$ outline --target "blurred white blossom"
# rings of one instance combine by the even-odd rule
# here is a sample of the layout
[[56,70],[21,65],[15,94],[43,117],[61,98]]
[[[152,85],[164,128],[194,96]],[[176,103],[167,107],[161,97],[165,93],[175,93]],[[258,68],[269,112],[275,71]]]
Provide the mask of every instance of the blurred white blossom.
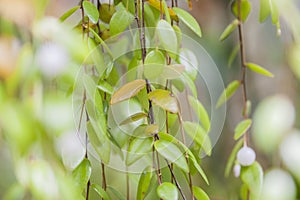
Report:
[[61,46],[55,43],[53,43],[49,42],[42,45],[38,50],[36,56],[37,65],[43,74],[44,75],[51,78],[52,77],[59,75],[65,71],[68,66],[69,62],[69,56],[66,50]]

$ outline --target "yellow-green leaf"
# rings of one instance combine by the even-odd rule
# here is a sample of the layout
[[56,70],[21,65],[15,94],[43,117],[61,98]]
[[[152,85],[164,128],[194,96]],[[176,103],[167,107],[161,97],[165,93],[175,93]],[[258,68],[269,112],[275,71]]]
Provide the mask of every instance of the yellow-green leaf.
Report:
[[241,83],[239,82],[241,81],[236,80],[234,81],[232,81],[223,92],[219,98],[217,102],[217,103],[216,107],[218,108],[219,107],[227,101],[229,100],[239,87]]
[[228,59],[228,65],[229,69],[232,65],[232,64],[234,61],[236,57],[239,50],[240,50],[240,46],[238,43],[233,50],[232,50]]
[[65,12],[59,19],[59,20],[63,22],[64,21],[68,18],[80,8],[80,6],[76,6],[72,8]]
[[236,18],[235,20],[232,21],[225,29],[221,35],[219,39],[221,41],[225,40],[236,28],[239,22]]
[[159,89],[158,89],[149,93],[148,96],[149,100],[150,100],[155,104],[165,110],[172,113],[178,113],[179,110],[178,105],[177,99],[174,96],[170,91]]
[[270,4],[270,0],[260,0],[260,14],[259,21],[261,22],[265,21],[270,14],[271,12]]
[[187,134],[200,146],[201,146],[204,151],[207,155],[211,155],[211,150],[212,148],[210,139],[207,133],[199,124],[187,121],[186,120],[183,124],[184,129]]
[[166,182],[162,183],[162,184],[158,186],[157,191],[158,196],[163,200],[178,200],[178,192],[177,187],[173,184],[169,182]]
[[276,2],[274,0],[270,0],[270,10],[272,21],[273,24],[277,25],[279,22],[279,12]]
[[202,36],[201,28],[200,27],[198,23],[194,17],[186,11],[180,8],[174,7],[173,9],[181,21],[195,33],[200,37]]
[[102,3],[99,10],[99,17],[101,20],[102,21],[106,23],[109,23],[113,15],[116,11],[115,6],[111,5],[107,3]]
[[199,187],[195,186],[193,186],[193,191],[196,198],[196,199],[201,200],[210,200],[209,196]]
[[274,76],[271,72],[256,64],[252,63],[246,63],[246,66],[251,70],[259,74],[260,74],[270,77],[274,77]]
[[146,84],[145,80],[141,79],[136,79],[138,80],[135,80],[126,84],[119,89],[112,95],[111,99],[110,104],[115,104],[122,101],[129,99],[134,96],[146,86]]
[[137,112],[139,113],[136,113],[130,116],[120,123],[120,125],[123,125],[134,122],[147,117],[148,115],[146,113],[142,112]]
[[210,119],[208,115],[206,110],[200,101],[192,96],[188,96],[188,98],[189,102],[193,109],[193,110],[196,114],[198,118],[204,127],[207,132],[210,130]]
[[161,139],[156,141],[154,144],[155,148],[162,157],[173,163],[178,167],[184,171],[187,172],[189,172],[189,168],[186,162],[184,155],[183,155],[184,153],[180,151],[180,149],[175,145],[171,142],[168,141],[161,138]]
[[248,131],[251,126],[252,122],[252,120],[251,119],[248,119],[241,121],[236,127],[234,131],[235,132],[234,137],[235,140],[238,140],[242,135]]
[[[251,10],[251,5],[249,1],[250,0],[241,0],[241,4],[240,9],[241,7],[240,11],[241,19],[243,22],[246,21],[247,18]],[[235,16],[238,17],[238,0],[235,0],[232,5],[232,11]]]
[[95,5],[92,3],[88,1],[84,1],[83,4],[83,6],[85,13],[89,18],[93,24],[96,24],[98,21],[99,17],[99,13]]
[[[160,0],[149,0],[146,2],[148,2],[150,6],[154,7],[156,10],[160,11],[161,6],[160,5],[161,1],[160,3]],[[174,21],[178,22],[178,17],[174,11],[172,10],[174,9],[168,8],[169,16],[170,14],[171,19],[176,20]],[[162,10],[163,14],[165,14],[165,8],[166,7],[162,6],[163,9]]]

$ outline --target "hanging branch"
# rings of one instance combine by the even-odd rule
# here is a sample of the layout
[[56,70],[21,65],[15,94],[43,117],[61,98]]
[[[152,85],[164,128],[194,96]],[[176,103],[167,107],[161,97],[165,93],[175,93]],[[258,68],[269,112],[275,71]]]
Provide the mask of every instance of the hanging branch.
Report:
[[[238,17],[237,15],[238,23],[238,29],[239,41],[240,49],[241,67],[241,83],[242,87],[243,105],[243,115],[244,119],[248,119],[247,103],[248,99],[247,97],[246,78],[246,57],[244,45],[244,37],[242,25],[241,14],[241,0],[239,0],[237,1],[238,9]],[[244,146],[247,146],[248,142],[249,129],[244,135]]]
[[[88,32],[87,33],[87,40],[88,42],[89,26],[89,18],[87,22],[87,27],[86,27],[84,17],[85,15],[83,5],[83,1],[85,0],[81,0],[80,5],[82,21],[81,26],[82,24],[82,40],[84,40],[84,37],[86,28],[87,28]],[[79,123],[78,127],[78,131],[80,131],[83,115],[84,108],[85,108],[86,96],[86,91],[84,90],[83,94],[82,105],[81,110]],[[88,159],[88,135],[86,131],[85,134],[85,158]],[[90,178],[87,183],[86,190],[86,194],[85,199],[88,200],[89,198],[90,182]],[[87,123],[89,121],[89,117],[86,108],[85,110],[87,119],[86,120]]]

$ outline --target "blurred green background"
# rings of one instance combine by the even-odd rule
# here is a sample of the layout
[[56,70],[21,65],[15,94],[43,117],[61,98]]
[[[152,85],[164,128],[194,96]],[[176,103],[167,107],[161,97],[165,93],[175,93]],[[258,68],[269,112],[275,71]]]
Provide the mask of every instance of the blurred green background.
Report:
[[[70,90],[74,82],[78,68],[88,52],[79,35],[71,29],[80,21],[80,11],[76,13],[62,25],[56,19],[71,7],[76,6],[79,2],[64,0],[0,0],[0,194],[0,198],[15,199],[25,194],[22,199],[31,199],[31,196],[26,196],[26,190],[32,191],[38,199],[76,199],[78,195],[72,181],[66,174],[77,165],[84,156],[84,149],[76,134],[76,126],[73,120],[72,97]],[[244,26],[246,55],[248,61],[257,63],[263,66],[274,74],[275,78],[268,78],[252,73],[248,73],[247,80],[248,95],[252,102],[252,115],[254,124],[251,130],[251,145],[256,149],[257,159],[261,164],[265,173],[263,191],[263,200],[291,200],[300,198],[300,92],[300,0],[275,0],[279,7],[281,30],[280,37],[270,18],[259,24],[259,0],[251,0],[252,10]],[[230,1],[218,0],[198,0],[193,2],[193,8],[190,12],[200,23],[203,33],[203,37],[199,41],[217,64],[226,85],[240,75],[240,62],[237,58],[229,66],[228,59],[237,42],[237,33],[221,43],[218,38],[224,29],[233,19],[230,9]],[[211,182],[209,187],[198,181],[213,200],[239,199],[239,188],[242,182],[231,175],[227,178],[224,177],[226,162],[234,145],[233,135],[235,126],[241,119],[242,95],[238,93],[228,102],[226,122],[222,133],[210,156],[203,159],[202,164]],[[123,179],[124,175],[111,169],[108,173],[112,184],[121,189],[118,179]],[[182,7],[188,9],[185,1],[179,1]],[[192,35],[183,25],[183,32]],[[94,173],[94,179],[99,179],[100,174]],[[46,41],[55,41],[55,44],[47,44]]]

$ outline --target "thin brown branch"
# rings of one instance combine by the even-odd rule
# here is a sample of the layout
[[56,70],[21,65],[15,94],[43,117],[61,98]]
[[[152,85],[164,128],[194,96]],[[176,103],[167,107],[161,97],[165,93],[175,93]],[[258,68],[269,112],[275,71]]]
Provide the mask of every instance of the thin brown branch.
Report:
[[107,186],[106,180],[105,169],[105,165],[102,161],[101,163],[101,167],[102,175],[102,187],[106,192]]
[[178,182],[173,170],[169,162],[167,162],[169,161],[165,159],[166,162],[171,173],[171,175],[175,183],[175,184],[179,191],[183,199],[184,200],[186,200],[186,198],[180,185]]
[[[248,98],[247,97],[246,78],[246,70],[247,72],[246,63],[246,56],[244,44],[244,37],[242,24],[241,13],[241,0],[239,0],[237,1],[238,9],[238,15],[237,17],[239,22],[238,25],[238,30],[239,40],[240,50],[241,68],[241,81],[242,87],[243,105],[243,115],[244,119],[247,119],[248,118],[247,105]],[[246,146],[248,143],[249,135],[249,131],[247,131],[244,135],[244,145]]]

